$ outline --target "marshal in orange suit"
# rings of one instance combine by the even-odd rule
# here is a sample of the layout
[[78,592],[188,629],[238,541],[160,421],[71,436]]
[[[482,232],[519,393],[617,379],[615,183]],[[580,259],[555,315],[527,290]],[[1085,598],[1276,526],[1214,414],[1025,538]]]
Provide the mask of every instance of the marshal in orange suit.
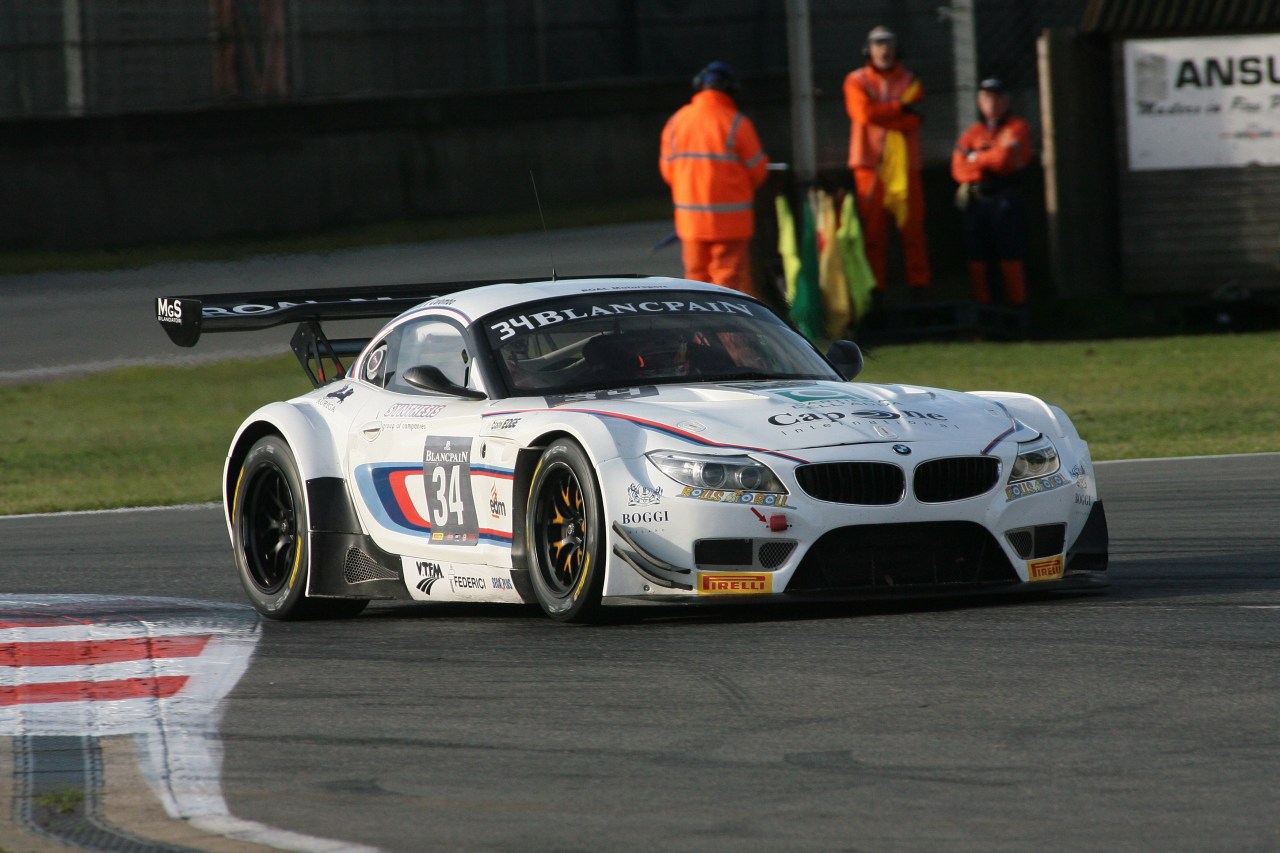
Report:
[[851,123],[848,165],[853,172],[867,258],[875,278],[878,293],[885,289],[889,224],[891,217],[899,231],[904,253],[906,285],[916,293],[932,284],[924,226],[924,204],[919,136],[921,119],[916,106],[924,97],[920,81],[900,63],[897,36],[882,25],[869,32],[866,47],[867,64],[849,73],[844,82],[845,107]]
[[670,185],[675,211],[676,232],[681,241],[686,278],[723,285],[758,297],[751,275],[749,247],[754,231],[754,194],[766,177],[768,161],[752,122],[737,107],[735,96],[738,89],[736,74],[725,62],[712,62],[695,77],[692,101],[669,118],[662,135],[659,167],[664,180]]

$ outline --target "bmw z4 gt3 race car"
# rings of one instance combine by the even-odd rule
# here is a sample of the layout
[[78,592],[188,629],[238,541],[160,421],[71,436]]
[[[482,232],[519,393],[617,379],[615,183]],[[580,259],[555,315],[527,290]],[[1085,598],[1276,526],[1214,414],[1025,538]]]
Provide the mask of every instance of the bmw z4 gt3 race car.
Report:
[[[352,616],[373,599],[534,603],[558,621],[594,621],[612,604],[769,601],[1100,587],[1107,562],[1107,528],[1087,446],[1062,410],[1028,395],[852,382],[863,362],[856,344],[839,340],[825,357],[762,303],[723,287],[676,279],[613,277],[493,284],[476,282],[158,298],[157,318],[176,343],[193,346],[203,332],[257,329],[297,321],[292,347],[316,389],[294,399],[265,405],[246,419],[231,441],[223,475],[225,514],[239,577],[255,609],[277,619]],[[326,338],[320,321],[394,316],[369,340]]]

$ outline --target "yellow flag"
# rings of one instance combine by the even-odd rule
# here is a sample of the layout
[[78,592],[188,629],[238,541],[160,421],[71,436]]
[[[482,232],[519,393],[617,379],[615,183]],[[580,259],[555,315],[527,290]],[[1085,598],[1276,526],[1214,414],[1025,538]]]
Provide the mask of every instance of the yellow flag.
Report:
[[905,226],[908,210],[908,154],[905,136],[901,131],[888,130],[885,136],[882,159],[879,170],[879,176],[884,186],[884,207],[892,214],[899,229]]
[[830,194],[818,191],[819,215],[819,230],[822,236],[822,246],[819,258],[819,279],[824,308],[824,329],[827,337],[833,339],[842,337],[852,318],[852,309],[848,284],[845,274],[842,248],[838,235],[837,221],[834,200]]
[[785,283],[785,298],[788,306],[794,304],[796,291],[796,282],[801,264],[799,256],[793,218],[785,195],[779,194],[775,200],[778,235],[778,251],[782,261]]

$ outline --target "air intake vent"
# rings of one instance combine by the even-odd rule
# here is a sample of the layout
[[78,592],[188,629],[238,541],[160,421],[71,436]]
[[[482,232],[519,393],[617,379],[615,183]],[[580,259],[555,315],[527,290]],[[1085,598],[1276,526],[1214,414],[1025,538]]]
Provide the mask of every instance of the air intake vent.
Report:
[[1036,559],[1063,553],[1066,524],[1051,524],[1021,528],[1007,532],[1006,537],[1014,549],[1022,559]]
[[927,461],[917,466],[914,477],[913,487],[916,498],[923,503],[939,503],[963,500],[985,494],[997,485],[1000,474],[1000,461],[993,457],[954,457]]
[[796,547],[797,543],[793,541],[780,540],[764,542],[760,547],[758,554],[759,565],[765,569],[775,569],[787,560]]
[[1015,551],[1023,560],[1030,559],[1033,551],[1035,538],[1033,528],[1024,528],[1017,530],[1011,531],[1006,534],[1008,540]]
[[694,561],[697,566],[731,566],[750,567],[752,563],[752,540],[747,538],[736,539],[701,539],[694,542]]
[[854,526],[833,529],[821,536],[805,555],[787,587],[787,592],[852,591],[904,587],[1018,582],[1017,573],[992,536],[979,523],[956,521]]
[[380,565],[371,557],[358,549],[353,547],[347,551],[344,567],[344,579],[351,584],[377,580],[395,580],[399,577],[396,573]]
[[805,493],[816,499],[836,503],[866,505],[885,505],[897,503],[902,499],[905,489],[905,482],[902,470],[896,465],[878,462],[839,462],[802,465],[794,470],[800,486]]

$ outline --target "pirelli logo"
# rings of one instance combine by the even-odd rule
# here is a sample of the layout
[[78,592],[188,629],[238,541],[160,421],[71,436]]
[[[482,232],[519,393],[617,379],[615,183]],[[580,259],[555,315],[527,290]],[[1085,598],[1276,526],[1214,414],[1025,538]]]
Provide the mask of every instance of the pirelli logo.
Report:
[[699,573],[697,592],[701,595],[743,595],[772,593],[772,575],[768,573]]
[[1063,575],[1063,561],[1061,556],[1053,557],[1027,562],[1028,574],[1028,580],[1033,582],[1038,581],[1061,579]]

